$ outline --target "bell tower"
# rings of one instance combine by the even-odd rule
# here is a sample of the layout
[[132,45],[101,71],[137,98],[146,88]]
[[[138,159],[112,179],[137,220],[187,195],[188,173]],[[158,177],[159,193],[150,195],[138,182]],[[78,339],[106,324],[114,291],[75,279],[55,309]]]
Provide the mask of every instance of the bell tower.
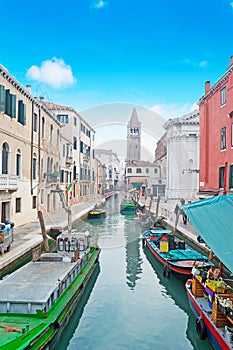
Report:
[[132,163],[135,161],[140,161],[141,153],[141,122],[139,122],[138,116],[135,108],[134,108],[129,123],[128,121],[127,130],[127,163]]

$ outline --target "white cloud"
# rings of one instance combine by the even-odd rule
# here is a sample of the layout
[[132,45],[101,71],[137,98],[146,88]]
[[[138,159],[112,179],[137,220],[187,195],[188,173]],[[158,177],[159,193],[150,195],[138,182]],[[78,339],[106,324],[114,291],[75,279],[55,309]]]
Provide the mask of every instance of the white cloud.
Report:
[[92,8],[93,7],[97,9],[100,9],[107,5],[107,2],[102,0],[97,1],[99,2],[95,2],[92,4]]
[[230,2],[230,5],[233,9],[233,2]]
[[200,62],[199,63],[199,67],[204,67],[208,65],[208,62],[206,61],[202,61]]
[[208,65],[208,62],[207,61],[203,61],[197,62],[187,58],[180,61],[184,63],[185,63],[185,64],[193,66],[204,67]]
[[180,117],[186,114],[195,110],[196,109],[198,109],[198,106],[195,102],[194,104],[186,103],[183,105],[181,105],[177,103],[173,103],[168,105],[164,104],[158,104],[151,107],[150,108],[151,110],[155,112],[161,116],[166,119]]
[[72,73],[72,69],[69,65],[65,64],[64,60],[55,57],[50,60],[43,61],[40,67],[34,65],[29,68],[26,74],[26,76],[30,79],[38,81],[56,89],[59,89],[73,85],[76,81]]

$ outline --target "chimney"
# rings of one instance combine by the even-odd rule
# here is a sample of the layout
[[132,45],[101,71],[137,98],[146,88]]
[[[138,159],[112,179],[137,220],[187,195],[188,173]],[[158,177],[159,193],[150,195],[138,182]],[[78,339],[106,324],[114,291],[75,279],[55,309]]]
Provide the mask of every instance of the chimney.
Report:
[[44,97],[42,96],[39,97],[41,102],[42,101],[44,100]]
[[26,89],[28,93],[29,92],[31,95],[31,85],[26,85]]
[[210,81],[206,81],[205,86],[205,95],[210,89]]
[[230,62],[230,66],[233,65],[233,56],[231,56]]

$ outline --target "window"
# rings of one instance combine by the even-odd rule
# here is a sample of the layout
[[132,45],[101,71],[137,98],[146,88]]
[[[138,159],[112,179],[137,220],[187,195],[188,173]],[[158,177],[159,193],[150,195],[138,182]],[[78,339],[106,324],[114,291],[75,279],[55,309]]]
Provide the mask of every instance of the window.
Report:
[[149,168],[145,168],[147,169],[145,170],[148,175],[149,172]]
[[233,164],[230,165],[229,181],[229,188],[233,188]]
[[233,147],[233,124],[232,122],[231,129],[231,147]]
[[136,173],[138,173],[136,174],[141,173],[141,168],[136,168]]
[[4,113],[5,109],[5,89],[3,85],[0,85],[0,111],[3,111]]
[[158,173],[158,169],[156,168],[154,168],[154,173],[157,174]]
[[34,113],[33,118],[33,131],[36,132],[37,132],[37,115],[38,114]]
[[33,162],[32,167],[33,165],[32,170],[32,177],[34,181],[36,178],[36,159],[37,158],[33,157]]
[[220,90],[220,100],[221,106],[225,104],[226,104],[226,87],[224,87],[224,88]]
[[83,153],[83,143],[84,142],[80,141],[80,152]]
[[76,150],[77,150],[77,137],[74,136],[73,139],[73,149]]
[[53,125],[51,125],[50,128],[50,144],[52,144],[53,140]]
[[35,209],[36,207],[36,198],[38,197],[34,196],[32,198],[32,209]]
[[9,147],[7,143],[5,143],[7,142],[3,143],[2,148],[2,174],[8,174],[8,169],[9,153]]
[[16,95],[13,95],[11,94],[9,89],[7,90],[5,90],[5,113],[11,117],[14,118],[16,117]]
[[22,124],[23,125],[27,124],[26,123],[26,106],[21,99],[20,101],[19,99],[18,104],[18,122]]
[[42,157],[41,162],[41,170],[40,168],[41,173],[41,177],[43,180],[44,176],[44,161]]
[[18,149],[16,156],[16,176],[19,176],[20,178],[21,174],[21,151]]
[[60,182],[63,183],[64,183],[64,170],[61,170],[60,173]]
[[63,144],[63,157],[67,156],[66,155],[66,146],[67,145]]
[[223,127],[221,130],[221,150],[225,150],[226,148],[226,127]]
[[44,204],[44,189],[42,189],[40,190],[41,200],[41,204]]
[[44,140],[45,136],[45,119],[46,118],[42,117],[42,137]]
[[219,188],[223,188],[224,186],[224,173],[225,167],[223,166],[219,168]]
[[132,168],[128,168],[127,171],[127,173],[132,173]]
[[16,198],[16,208],[15,212],[17,213],[21,212],[21,198]]
[[56,142],[56,146],[59,146],[60,142],[60,133],[58,129],[57,131],[57,135]]
[[58,119],[60,123],[68,124],[68,115],[66,114],[67,115],[62,115],[58,114],[57,116],[57,120]]
[[73,122],[74,120],[74,126],[77,126],[77,118],[74,116]]

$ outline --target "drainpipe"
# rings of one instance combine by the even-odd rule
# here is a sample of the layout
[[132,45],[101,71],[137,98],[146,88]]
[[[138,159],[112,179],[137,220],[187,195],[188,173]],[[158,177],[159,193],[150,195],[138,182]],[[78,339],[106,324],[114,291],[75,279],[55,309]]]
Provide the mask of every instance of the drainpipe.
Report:
[[33,195],[33,173],[32,175],[33,171],[33,125],[34,109],[34,101],[32,101],[32,114],[31,121],[32,119],[31,128],[31,149],[30,170],[30,181],[31,195]]
[[37,188],[37,208],[39,208],[39,206],[40,200],[39,200],[41,180],[41,148],[40,150],[41,144],[41,106],[39,106],[38,124],[38,178],[39,186]]

